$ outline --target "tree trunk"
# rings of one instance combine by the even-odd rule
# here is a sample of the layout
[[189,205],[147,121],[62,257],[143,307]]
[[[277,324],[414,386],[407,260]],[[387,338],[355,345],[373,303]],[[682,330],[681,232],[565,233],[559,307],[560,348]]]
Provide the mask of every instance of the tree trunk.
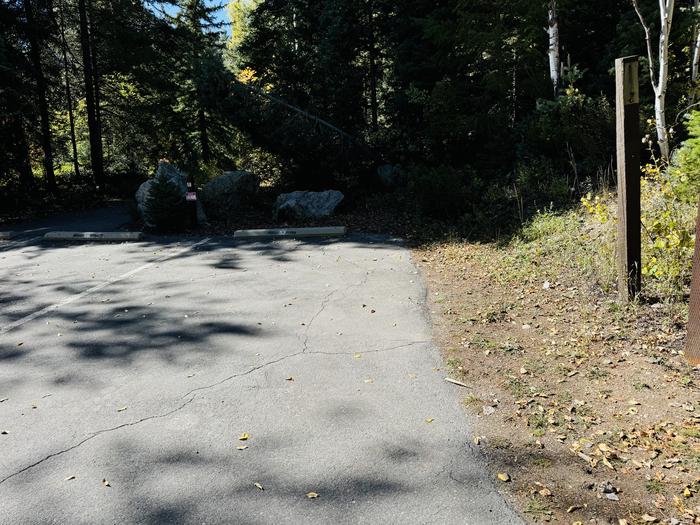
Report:
[[694,36],[692,53],[691,76],[691,85],[689,97],[690,104],[693,104],[697,98],[698,90],[698,82],[700,79],[700,21],[697,19],[700,14],[700,0],[695,0],[693,11],[695,19],[694,28]]
[[200,101],[200,107],[198,111],[198,124],[200,136],[202,160],[206,163],[210,162],[211,158],[210,147],[209,142],[207,125],[205,112]]
[[89,29],[89,40],[94,92],[94,98],[96,125],[99,138],[100,157],[104,159],[102,136],[101,109],[100,76],[100,70],[98,66],[97,55],[97,47],[95,41],[95,35],[97,32],[96,25],[97,27],[96,19],[93,8],[93,2],[90,0],[88,9]]
[[668,130],[666,122],[665,107],[666,90],[664,88],[663,92],[659,92],[655,94],[655,123],[659,146],[662,158],[668,160],[670,157],[670,147],[668,134]]
[[96,116],[94,94],[94,84],[93,67],[87,14],[85,0],[78,0],[78,5],[80,24],[80,36],[82,55],[85,91],[90,146],[91,162],[94,182],[97,188],[103,188],[104,178],[104,171],[102,154],[101,133]]
[[662,158],[667,162],[670,157],[670,147],[668,130],[666,126],[665,109],[665,102],[668,83],[669,53],[669,44],[675,4],[675,0],[659,0],[659,8],[660,24],[658,50],[658,73],[656,69],[656,63],[652,45],[651,31],[650,27],[646,22],[639,8],[638,0],[631,1],[644,30],[648,56],[651,81],[654,92],[656,129],[659,147]]
[[41,126],[41,145],[44,156],[43,161],[44,175],[48,190],[53,193],[56,188],[56,184],[53,163],[53,157],[47,95],[47,86],[41,62],[41,40],[37,35],[37,23],[35,19],[31,0],[24,0],[24,8],[28,27],[27,32],[29,43],[30,58],[32,63],[32,67],[36,83],[36,93],[40,116]]
[[29,148],[20,113],[16,113],[13,119],[14,139],[14,155],[16,164],[20,179],[20,183],[23,189],[32,195],[35,189],[34,182],[29,155]]
[[550,0],[548,10],[548,27],[549,43],[548,52],[550,77],[553,87],[554,97],[556,98],[559,94],[560,90],[561,74],[560,47],[559,26],[557,8],[557,0]]
[[371,127],[372,131],[378,131],[378,97],[377,88],[378,78],[377,55],[376,38],[374,24],[374,12],[372,2],[369,3],[369,18],[368,22],[369,28],[369,64],[370,86],[370,99],[371,121]]
[[77,143],[75,131],[75,124],[73,111],[72,94],[70,85],[69,70],[69,65],[67,55],[67,43],[65,35],[64,5],[61,1],[60,10],[61,36],[62,53],[63,57],[65,81],[65,85],[70,131],[70,138],[72,150],[74,173],[77,179],[80,177],[80,172],[77,149]]

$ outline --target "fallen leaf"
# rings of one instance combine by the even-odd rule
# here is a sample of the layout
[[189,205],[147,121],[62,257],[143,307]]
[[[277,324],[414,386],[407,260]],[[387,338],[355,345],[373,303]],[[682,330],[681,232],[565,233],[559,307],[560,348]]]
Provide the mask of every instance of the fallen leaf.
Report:
[[566,511],[567,513],[571,513],[582,508],[580,505],[573,505],[569,507],[568,507]]
[[248,448],[248,446],[246,445],[239,445],[241,446],[237,446],[237,450],[244,450]]
[[109,481],[107,479],[103,478],[102,482],[103,486],[107,487],[111,487],[111,485]]
[[7,401],[9,398],[4,397],[6,398],[1,398],[0,401],[0,403]]
[[249,439],[250,437],[250,436],[247,432],[242,434],[241,435],[239,438],[240,441],[245,441]]
[[0,431],[0,435],[7,435],[8,433],[8,431],[4,430],[2,431]]
[[550,489],[549,489],[545,487],[538,492],[541,496],[546,497],[551,497],[553,494]]
[[479,445],[480,445],[481,440],[479,436],[474,436],[473,439],[473,443],[478,446]]
[[644,514],[641,519],[645,522],[650,523],[654,523],[658,521],[658,518],[655,517],[648,514]]
[[375,381],[371,378],[368,378],[364,380],[364,383],[369,384],[371,384]]
[[358,353],[357,353],[352,356],[356,359],[360,359],[362,358],[362,354]]
[[126,411],[128,407],[126,406],[122,407],[117,410],[117,412],[121,412]]
[[498,479],[502,481],[503,482],[507,482],[511,481],[511,476],[510,478],[509,474],[501,472],[497,474]]
[[314,492],[310,492],[306,494],[306,496],[307,498],[312,499],[318,498],[318,493]]
[[689,487],[686,486],[684,489],[683,494],[686,498],[688,498],[692,497],[692,492]]
[[290,376],[286,378],[286,381],[294,381],[294,378],[291,376]]
[[73,475],[67,477],[66,476],[65,481],[68,481],[76,479],[77,478]]
[[17,345],[18,347],[23,345],[24,343],[22,342],[21,342],[17,343]]
[[256,482],[255,481],[254,486],[261,491],[263,491],[265,490],[263,486],[258,482]]
[[424,420],[426,421],[424,422],[429,423],[431,423],[435,420],[432,418],[428,418]]

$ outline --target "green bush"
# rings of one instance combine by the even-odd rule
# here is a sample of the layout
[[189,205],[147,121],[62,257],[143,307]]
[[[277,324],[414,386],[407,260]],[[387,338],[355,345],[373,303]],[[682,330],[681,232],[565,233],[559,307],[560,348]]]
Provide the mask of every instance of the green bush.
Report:
[[683,144],[674,157],[671,169],[674,172],[677,183],[674,189],[677,197],[685,202],[693,204],[697,203],[700,192],[700,111],[693,111],[690,116],[686,125],[688,131],[689,137]]
[[184,229],[187,223],[188,214],[185,199],[180,189],[174,184],[163,174],[159,172],[154,178],[149,190],[145,205],[145,213],[147,222],[156,230],[165,232],[178,231]]
[[409,172],[409,187],[422,211],[427,215],[436,219],[453,220],[462,216],[468,208],[468,196],[463,174],[459,171],[448,167],[416,167]]

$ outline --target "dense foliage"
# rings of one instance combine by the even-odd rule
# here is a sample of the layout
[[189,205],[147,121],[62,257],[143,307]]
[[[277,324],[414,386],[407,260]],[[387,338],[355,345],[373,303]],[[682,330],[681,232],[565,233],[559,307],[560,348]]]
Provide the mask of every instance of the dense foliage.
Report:
[[[584,193],[613,181],[614,151],[613,59],[630,54],[646,55],[644,33],[628,0],[557,0],[562,79],[554,92],[549,76],[547,23],[551,0],[409,0],[231,0],[227,11],[232,24],[227,37],[214,4],[199,0],[152,2],[129,0],[7,0],[0,9],[0,189],[19,204],[45,194],[90,185],[98,189],[129,188],[152,172],[159,158],[166,157],[202,180],[226,169],[251,169],[273,185],[373,191],[373,173],[380,163],[400,164],[410,180],[406,190],[422,212],[459,225],[478,223],[505,225],[523,220],[538,209],[575,202]],[[685,138],[683,115],[696,96],[689,72],[699,16],[689,3],[676,8],[671,41],[667,110],[676,146]],[[646,60],[641,62],[643,124],[653,137],[653,103]],[[652,0],[640,1],[642,10],[652,22],[658,5]]]

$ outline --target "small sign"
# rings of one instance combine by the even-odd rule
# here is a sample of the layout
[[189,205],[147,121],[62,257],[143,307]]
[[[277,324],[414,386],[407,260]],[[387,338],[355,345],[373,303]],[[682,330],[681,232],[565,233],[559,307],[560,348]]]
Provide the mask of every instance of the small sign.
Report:
[[638,69],[639,63],[635,58],[634,60],[624,61],[624,92],[623,96],[625,105],[630,105],[639,104],[639,76]]
[[197,199],[197,197],[196,192],[187,192],[186,195],[186,201],[196,201]]

